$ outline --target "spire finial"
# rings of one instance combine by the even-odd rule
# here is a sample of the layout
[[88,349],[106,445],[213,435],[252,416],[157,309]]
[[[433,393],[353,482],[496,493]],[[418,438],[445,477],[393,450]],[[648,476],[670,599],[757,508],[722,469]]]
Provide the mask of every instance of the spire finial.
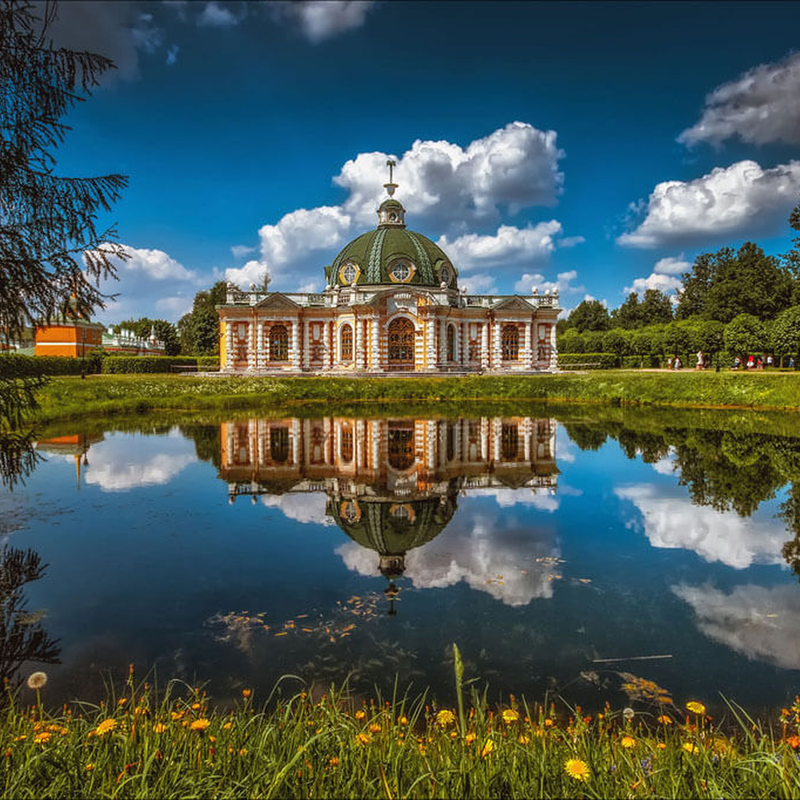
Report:
[[264,293],[268,293],[269,289],[269,285],[271,281],[271,277],[268,269],[265,269],[264,273],[263,282],[263,289]]
[[392,197],[396,188],[399,185],[393,182],[393,169],[396,165],[395,161],[389,158],[386,163],[389,168],[389,182],[383,185],[386,189],[388,194],[391,198]]

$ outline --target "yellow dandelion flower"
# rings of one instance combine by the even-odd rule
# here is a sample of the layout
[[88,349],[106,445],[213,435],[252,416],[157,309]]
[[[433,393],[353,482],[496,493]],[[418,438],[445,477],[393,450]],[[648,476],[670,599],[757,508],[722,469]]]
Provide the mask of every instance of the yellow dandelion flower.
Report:
[[695,754],[695,753],[699,752],[699,748],[694,743],[690,742],[683,743],[683,750],[691,754]]
[[574,779],[579,781],[588,782],[590,775],[590,771],[588,766],[584,761],[577,759],[570,759],[565,762],[564,768],[567,774]]
[[475,733],[473,732],[468,732],[466,735],[465,740],[467,744],[467,745],[471,745],[476,739],[477,737]]
[[657,721],[662,724],[667,725],[672,724],[672,720],[669,716],[663,715],[661,715],[657,717]]
[[358,720],[364,719],[366,717],[366,713],[362,710],[358,710],[355,714],[355,718]]
[[222,726],[224,730],[230,730],[232,726],[232,723],[229,721],[225,723]]
[[444,727],[455,722],[456,718],[452,711],[447,709],[443,709],[436,714],[436,723],[441,726]]
[[21,735],[14,737],[13,741],[21,741],[27,739],[27,735]]
[[166,729],[166,725],[162,723],[158,723],[153,726],[153,731],[156,733],[163,733]]
[[696,701],[689,701],[686,704],[686,709],[695,714],[702,715],[706,713],[706,709],[705,705],[700,702]]
[[178,712],[175,711],[171,712],[171,719],[174,721],[180,720],[183,716],[183,712]]
[[209,720],[204,718],[200,718],[192,722],[190,726],[190,730],[201,732],[206,730],[211,724]]
[[243,757],[247,755],[248,751],[246,748],[243,748],[239,750],[238,755],[241,757]]
[[356,742],[361,745],[369,744],[370,740],[370,735],[363,733],[359,733],[356,737]]
[[544,721],[544,725],[548,728],[553,726],[554,723],[552,719],[548,718],[547,717]]
[[35,744],[44,744],[50,741],[52,735],[50,732],[44,731],[36,735],[33,740]]
[[402,715],[398,720],[399,724],[402,726],[407,726],[408,724],[408,720],[406,716]]
[[90,771],[94,770],[95,766],[93,763],[87,763],[85,767],[85,771]]
[[252,693],[252,690],[248,688],[242,690],[242,694],[243,698],[247,699],[251,697]]
[[334,767],[339,765],[340,761],[338,757],[333,757],[329,759],[329,765]]
[[201,704],[198,702],[196,702],[191,705],[192,710],[198,710],[201,708]]
[[374,723],[369,726],[369,731],[374,734],[379,732],[381,731],[381,727],[378,723]]
[[636,746],[636,741],[633,737],[629,736],[623,736],[620,741],[621,746],[627,748],[632,748]]
[[495,748],[494,742],[490,739],[486,741],[481,752],[481,758],[486,758]]
[[513,709],[505,709],[502,713],[502,718],[506,724],[511,724],[519,720],[519,715],[517,711]]
[[656,745],[659,750],[662,750],[666,749],[667,745],[665,743],[661,742],[660,742]]
[[118,700],[117,705],[121,707],[127,704],[128,700],[128,699],[123,697]]
[[529,743],[530,739],[529,737],[524,735],[520,735],[518,738],[518,742],[523,745]]
[[106,719],[99,724],[94,731],[96,736],[103,736],[112,731],[116,728],[118,723],[116,719]]

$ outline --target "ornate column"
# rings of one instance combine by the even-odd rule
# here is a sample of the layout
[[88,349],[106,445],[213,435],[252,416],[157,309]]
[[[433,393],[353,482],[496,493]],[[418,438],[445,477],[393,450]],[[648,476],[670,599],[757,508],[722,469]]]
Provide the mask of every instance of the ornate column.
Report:
[[299,463],[300,430],[300,422],[297,418],[292,421],[292,434],[291,438],[292,456],[292,464],[296,467]]
[[354,456],[355,476],[362,465],[364,434],[364,420],[358,419],[355,424],[353,434],[355,439]]
[[337,364],[341,361],[340,346],[340,335],[335,322],[331,322],[332,355],[332,366]]
[[487,320],[482,323],[481,338],[480,366],[482,370],[488,369],[490,364],[489,355],[489,321]]
[[371,468],[377,472],[379,466],[380,452],[379,448],[380,444],[380,430],[381,423],[374,419],[371,423],[371,447],[372,451],[371,456],[372,459]]
[[324,328],[324,334],[326,346],[324,360],[326,368],[329,369],[333,366],[334,360],[334,322],[331,320],[326,320]]
[[353,365],[354,371],[359,369],[359,367],[363,362],[364,341],[363,340],[363,327],[358,316],[354,314],[354,320],[353,324],[354,330],[354,342]]
[[493,458],[496,463],[500,461],[501,457],[501,441],[502,421],[500,417],[492,419],[493,449]]
[[256,348],[254,324],[253,318],[246,324],[248,325],[247,332],[247,342],[248,346],[247,353],[247,367],[248,371],[253,371],[256,357]]
[[481,417],[480,433],[481,439],[480,443],[481,461],[485,463],[489,461],[489,420],[485,417]]
[[538,328],[538,323],[535,318],[532,327],[532,363],[534,369],[538,370],[539,366]]
[[436,465],[436,448],[437,439],[436,435],[437,431],[437,425],[436,421],[427,421],[426,441],[427,445],[426,461],[428,469],[431,473],[433,471]]
[[291,360],[292,368],[296,370],[300,368],[299,334],[299,322],[297,319],[293,319],[291,323]]
[[557,351],[556,328],[556,324],[550,324],[549,337],[551,347],[550,356],[550,369],[555,371],[558,367],[557,358]]
[[371,339],[372,343],[371,352],[371,370],[377,372],[381,370],[380,334],[380,317],[374,314],[371,319]]
[[303,319],[303,358],[302,360],[304,369],[309,369],[310,365],[310,323],[308,319]]
[[530,369],[531,355],[531,325],[529,320],[524,326],[523,349],[523,367],[526,369]]
[[525,417],[522,424],[523,434],[524,460],[529,463],[531,462],[531,448],[532,426],[532,422],[530,417]]
[[442,319],[439,325],[439,365],[443,367],[447,362],[447,324],[446,320]]
[[425,357],[426,359],[425,367],[428,369],[434,369],[436,365],[436,321],[434,317],[429,317],[426,322],[427,337],[427,344]]
[[501,330],[501,324],[499,320],[495,320],[493,333],[494,333],[492,353],[493,368],[496,370],[501,369],[502,365],[502,353]]
[[226,369],[233,369],[233,354],[232,350],[233,340],[233,324],[228,320],[225,324],[226,350]]

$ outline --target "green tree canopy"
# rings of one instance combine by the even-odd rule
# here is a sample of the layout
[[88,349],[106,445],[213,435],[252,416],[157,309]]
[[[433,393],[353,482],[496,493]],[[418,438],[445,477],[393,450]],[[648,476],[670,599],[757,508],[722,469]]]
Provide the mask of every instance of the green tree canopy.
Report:
[[726,325],[724,331],[724,343],[727,350],[745,359],[748,354],[752,354],[765,350],[768,345],[766,330],[762,322],[753,315],[744,313],[739,315]]
[[596,300],[584,300],[570,313],[569,320],[570,326],[576,328],[579,332],[588,331],[606,331],[610,326],[610,319],[607,308]]
[[176,326],[172,323],[162,319],[151,319],[147,317],[142,317],[137,319],[128,319],[119,323],[119,327],[133,331],[138,337],[145,338],[150,336],[151,331],[154,331],[157,338],[165,344],[165,355],[178,355],[180,351],[180,343]]
[[642,325],[648,325],[662,323],[670,323],[673,319],[673,306],[669,297],[661,291],[657,289],[646,289],[640,308],[640,317]]
[[770,331],[770,343],[775,353],[779,355],[791,355],[800,358],[800,305],[796,305],[778,315]]
[[203,290],[195,295],[192,311],[182,317],[177,324],[180,338],[181,353],[191,355],[214,355],[219,353],[219,317],[215,306],[225,303],[228,284],[224,281],[219,281],[208,290]]
[[629,329],[636,328],[642,325],[642,311],[637,292],[631,292],[620,306],[612,311],[610,315],[611,324],[617,327]]

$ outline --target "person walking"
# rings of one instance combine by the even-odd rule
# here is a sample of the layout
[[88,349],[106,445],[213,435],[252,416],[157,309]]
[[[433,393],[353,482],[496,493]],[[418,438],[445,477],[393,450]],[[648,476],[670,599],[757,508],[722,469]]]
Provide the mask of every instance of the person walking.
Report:
[[704,367],[704,355],[701,349],[697,354],[697,358],[696,369],[701,371]]

